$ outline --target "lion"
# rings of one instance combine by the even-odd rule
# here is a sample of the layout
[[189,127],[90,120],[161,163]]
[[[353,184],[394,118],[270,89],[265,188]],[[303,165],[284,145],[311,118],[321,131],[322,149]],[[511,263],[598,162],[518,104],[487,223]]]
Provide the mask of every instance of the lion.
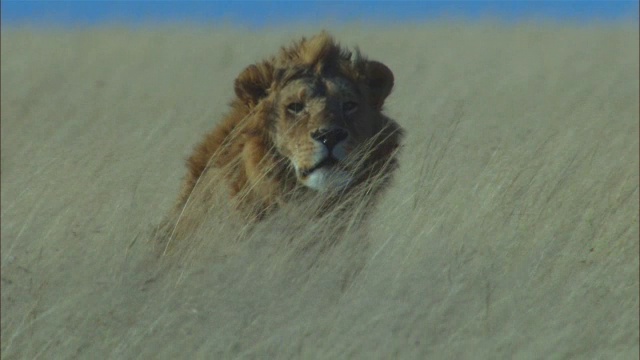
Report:
[[[304,37],[287,47],[282,47],[277,55],[246,67],[234,81],[235,96],[229,105],[230,110],[222,122],[205,135],[187,160],[188,169],[176,207],[178,211],[186,206],[198,186],[226,186],[236,209],[251,219],[262,220],[273,210],[296,198],[296,194],[311,192],[325,198],[327,207],[334,205],[355,189],[366,187],[369,194],[377,193],[397,165],[396,157],[404,131],[399,124],[382,113],[383,105],[394,85],[394,75],[388,67],[380,62],[366,59],[356,47],[355,53],[341,47],[326,30],[308,39]],[[224,184],[202,182],[200,178],[213,169],[221,172]]]

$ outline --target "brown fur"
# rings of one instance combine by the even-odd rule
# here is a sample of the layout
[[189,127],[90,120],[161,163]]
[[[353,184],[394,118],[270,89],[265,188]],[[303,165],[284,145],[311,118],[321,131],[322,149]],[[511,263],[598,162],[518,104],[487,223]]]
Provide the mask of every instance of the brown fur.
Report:
[[[376,174],[389,174],[396,165],[395,154],[403,132],[396,122],[384,116],[381,112],[384,101],[393,88],[393,74],[384,64],[362,58],[357,50],[354,59],[350,52],[342,48],[326,32],[309,39],[303,38],[288,47],[283,47],[277,56],[247,67],[235,80],[235,97],[230,104],[231,110],[221,123],[205,136],[187,161],[188,171],[176,208],[184,207],[202,175],[213,167],[222,171],[232,198],[242,212],[253,217],[261,218],[267,210],[287,202],[290,194],[300,191],[312,191],[301,186],[289,159],[292,139],[300,139],[301,148],[305,147],[310,130],[315,126],[327,126],[336,122],[328,106],[331,100],[318,99],[318,113],[307,118],[300,124],[285,123],[283,112],[284,89],[294,96],[304,97],[315,79],[335,78],[337,82],[330,84],[352,84],[358,95],[359,110],[346,126],[352,134],[350,146],[363,154],[356,159],[359,165],[351,168],[356,177],[350,189],[358,186]],[[296,80],[300,85],[300,89],[295,88]],[[362,146],[368,142],[370,146],[366,149]]]

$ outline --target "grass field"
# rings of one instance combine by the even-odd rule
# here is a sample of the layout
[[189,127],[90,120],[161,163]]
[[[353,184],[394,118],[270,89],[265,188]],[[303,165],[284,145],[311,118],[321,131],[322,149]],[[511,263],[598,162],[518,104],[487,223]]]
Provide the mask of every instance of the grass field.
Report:
[[240,70],[302,35],[311,35],[320,29],[277,29],[256,33],[228,29],[164,28],[132,30],[109,28],[73,32],[3,28],[1,36],[1,77],[2,359],[135,359],[354,359],[586,359],[637,359],[639,355],[639,108],[638,25],[571,27],[527,24],[508,28],[487,23],[474,25],[441,24],[381,29],[352,26],[330,30],[346,46],[358,45],[367,56],[386,63],[395,72],[396,84],[385,111],[407,130],[399,173],[365,225],[338,232],[334,224],[350,219],[310,220],[293,206],[253,228],[232,221],[220,209],[182,256],[155,258],[151,233],[173,205],[185,173],[184,160],[201,136],[221,118],[232,95],[233,81]]

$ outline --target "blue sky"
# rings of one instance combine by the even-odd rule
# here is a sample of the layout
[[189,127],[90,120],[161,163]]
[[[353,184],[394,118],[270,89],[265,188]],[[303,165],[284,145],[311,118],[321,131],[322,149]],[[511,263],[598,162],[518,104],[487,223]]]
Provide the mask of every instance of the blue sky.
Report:
[[147,0],[127,1],[123,0],[99,1],[68,1],[56,0],[42,1],[20,0],[2,0],[2,25],[23,24],[66,26],[97,25],[114,22],[136,25],[151,23],[181,22],[186,21],[213,25],[228,22],[254,28],[288,23],[295,19],[299,23],[314,23],[328,21],[335,23],[356,20],[379,23],[390,22],[422,21],[447,16],[473,20],[489,17],[510,21],[539,18],[561,21],[587,22],[592,20],[609,21],[624,19],[638,19],[638,1],[609,0],[605,1],[541,1],[524,1],[520,0],[486,1],[475,0],[463,1],[306,1],[191,1],[153,1]]

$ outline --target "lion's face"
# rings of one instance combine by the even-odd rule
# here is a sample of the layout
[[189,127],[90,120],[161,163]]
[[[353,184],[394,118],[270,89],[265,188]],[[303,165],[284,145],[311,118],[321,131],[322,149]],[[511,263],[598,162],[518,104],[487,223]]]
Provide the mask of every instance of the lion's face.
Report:
[[263,129],[270,145],[278,157],[288,162],[298,181],[309,188],[320,191],[343,190],[356,180],[373,148],[380,145],[373,139],[382,133],[385,126],[396,126],[394,122],[383,116],[381,111],[384,101],[391,91],[394,80],[393,74],[389,68],[380,62],[363,59],[358,54],[354,60],[328,36],[323,34],[310,40],[304,40],[290,49],[284,49],[278,60],[272,60],[250,66],[244,70],[236,80],[235,87],[237,97],[258,115],[252,115],[251,129]]
[[274,115],[272,134],[275,146],[279,153],[290,161],[300,182],[310,188],[321,191],[342,189],[350,184],[354,175],[354,160],[352,155],[358,146],[373,136],[376,126],[376,118],[370,105],[361,92],[357,85],[345,77],[337,76],[327,77],[319,76],[301,78],[289,82],[275,96],[273,107]]

